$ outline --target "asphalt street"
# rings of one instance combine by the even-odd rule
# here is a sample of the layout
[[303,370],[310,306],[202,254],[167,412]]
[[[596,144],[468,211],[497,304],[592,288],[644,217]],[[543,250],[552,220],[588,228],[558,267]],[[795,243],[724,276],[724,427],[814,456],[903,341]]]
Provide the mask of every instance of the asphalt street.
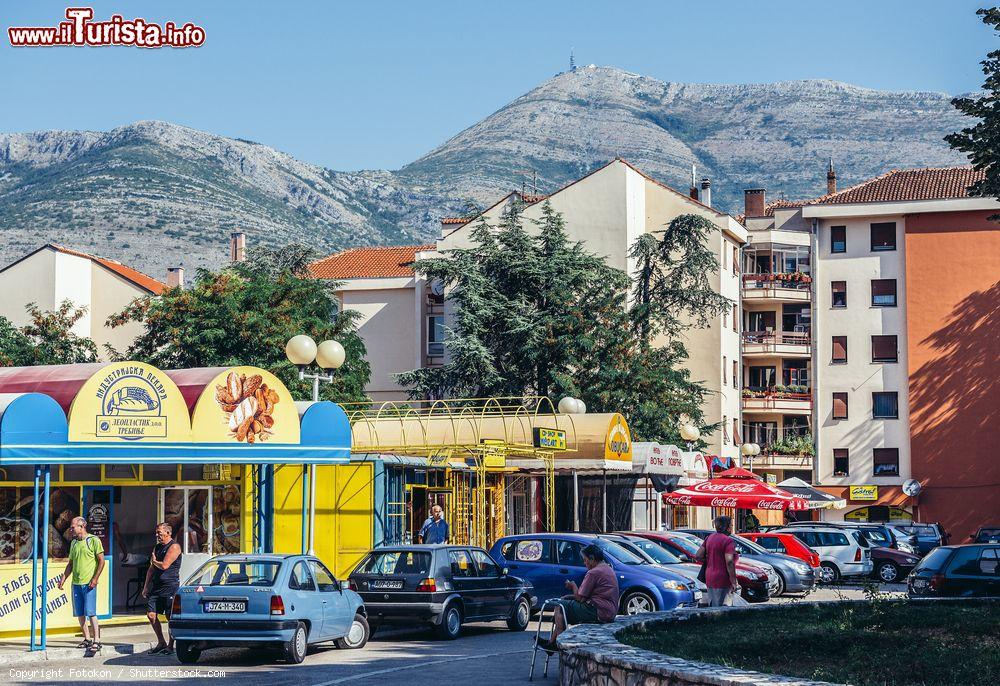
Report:
[[[528,632],[512,633],[501,622],[466,626],[457,641],[438,641],[429,631],[410,631],[376,635],[363,650],[341,650],[325,644],[314,649],[301,665],[290,665],[276,660],[270,652],[250,649],[221,649],[205,651],[196,666],[181,666],[173,656],[121,655],[84,659],[62,660],[3,667],[5,682],[12,684],[63,684],[100,683],[112,681],[140,684],[189,679],[206,679],[214,683],[244,686],[334,686],[340,684],[376,684],[381,682],[393,686],[443,686],[447,684],[464,684],[470,686],[527,683],[533,633],[536,625],[533,620]],[[861,599],[864,593],[857,588],[839,586],[819,589],[807,598],[811,600]],[[555,684],[558,671],[557,660],[553,659],[547,680],[541,678],[541,661],[534,682]],[[905,589],[900,584],[882,589],[894,595]],[[787,603],[805,599],[786,596],[773,602]]]

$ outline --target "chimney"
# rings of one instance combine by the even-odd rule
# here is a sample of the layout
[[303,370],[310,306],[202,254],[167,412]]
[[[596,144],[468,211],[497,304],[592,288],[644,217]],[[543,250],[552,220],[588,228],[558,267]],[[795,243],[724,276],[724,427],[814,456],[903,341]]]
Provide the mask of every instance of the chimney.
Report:
[[246,234],[243,232],[232,232],[230,240],[230,258],[231,262],[243,262],[246,258]]
[[760,217],[765,215],[765,188],[758,188],[756,189],[745,189],[745,208],[744,213],[746,218],[755,217]]
[[184,267],[168,267],[167,270],[166,284],[168,288],[184,288]]
[[696,169],[695,165],[692,165],[691,172],[691,185],[689,191],[689,195],[693,200],[698,200],[698,190],[696,182]]
[[700,199],[701,203],[711,208],[711,183],[709,178],[705,177],[701,181],[701,190]]
[[837,192],[837,184],[836,173],[833,165],[832,158],[830,158],[827,174],[827,194],[830,195]]

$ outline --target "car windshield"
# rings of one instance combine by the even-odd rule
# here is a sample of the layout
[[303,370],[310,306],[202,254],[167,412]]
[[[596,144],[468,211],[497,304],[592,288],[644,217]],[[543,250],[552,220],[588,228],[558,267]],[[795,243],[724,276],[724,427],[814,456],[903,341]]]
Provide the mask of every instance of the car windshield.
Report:
[[187,580],[186,585],[213,586],[272,586],[283,563],[279,561],[244,560],[210,560],[201,567]]
[[944,564],[950,556],[952,549],[938,547],[932,550],[921,560],[913,571],[918,572],[925,569],[936,571],[942,568]]
[[679,535],[669,536],[669,540],[678,547],[682,549],[687,555],[693,558],[700,547],[700,544],[689,538]]
[[976,538],[976,542],[984,543],[1000,541],[1000,528],[985,528],[980,529]]
[[884,530],[877,528],[862,528],[863,532],[869,543],[877,547],[891,547],[892,541],[889,539]]
[[930,526],[909,525],[897,527],[907,533],[925,537],[936,537],[936,532],[934,528]]
[[381,575],[413,575],[428,576],[431,563],[431,556],[430,552],[408,551],[377,551],[369,554],[357,569],[357,573]]
[[[654,562],[658,564],[677,564],[681,562],[679,558],[661,547],[654,542],[645,539],[640,541],[634,540],[627,541],[630,550],[637,548]],[[627,544],[622,543],[623,547]]]
[[601,550],[611,556],[616,560],[624,564],[633,565],[649,564],[649,562],[618,544],[605,540],[598,539],[596,543]]

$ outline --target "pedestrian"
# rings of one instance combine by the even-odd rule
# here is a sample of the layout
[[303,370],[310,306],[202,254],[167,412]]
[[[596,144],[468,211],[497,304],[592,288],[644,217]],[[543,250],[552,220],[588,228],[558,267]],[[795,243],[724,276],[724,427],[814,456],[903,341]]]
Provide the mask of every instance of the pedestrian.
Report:
[[565,584],[570,593],[562,598],[554,609],[553,626],[549,639],[540,641],[539,645],[545,650],[556,651],[556,638],[570,625],[584,623],[608,623],[613,621],[618,611],[620,593],[616,575],[613,569],[607,562],[602,550],[597,545],[591,544],[581,549],[584,566],[588,569],[579,587],[573,580],[567,580]]
[[170,637],[169,642],[164,640],[163,630],[159,618],[160,614],[165,615],[169,623],[173,598],[179,588],[179,572],[182,558],[181,547],[173,538],[172,526],[163,521],[155,529],[156,544],[153,550],[142,593],[143,597],[147,599],[147,616],[158,642],[148,654],[174,654],[174,639]]
[[449,527],[443,516],[443,508],[436,504],[431,507],[431,515],[423,524],[418,534],[420,543],[429,544],[442,544],[447,542],[449,535]]
[[709,606],[716,607],[723,606],[729,593],[738,594],[740,589],[736,572],[736,562],[738,558],[734,540],[731,534],[732,521],[730,517],[722,515],[715,518],[714,523],[716,533],[711,534],[699,548],[695,556],[697,561],[703,564],[705,572],[705,583],[708,589]]
[[748,511],[745,521],[746,531],[748,532],[755,533],[759,532],[760,522],[759,520],[753,512],[754,511]]
[[[70,526],[73,536],[70,546],[69,559],[63,574],[58,583],[58,588],[62,591],[65,581],[72,575],[71,597],[74,616],[78,619],[84,639],[78,646],[95,652],[101,649],[99,626],[96,608],[97,586],[105,565],[103,544],[97,536],[88,534],[86,519],[78,516],[73,519]],[[88,618],[92,634],[88,629]]]

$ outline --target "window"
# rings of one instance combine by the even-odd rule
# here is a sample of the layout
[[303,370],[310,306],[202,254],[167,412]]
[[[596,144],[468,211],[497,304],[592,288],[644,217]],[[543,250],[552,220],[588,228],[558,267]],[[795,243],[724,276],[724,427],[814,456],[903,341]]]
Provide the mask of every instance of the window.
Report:
[[501,549],[502,556],[507,560],[531,563],[553,563],[550,540],[529,540],[508,541]]
[[847,294],[846,281],[831,281],[831,298],[832,296],[831,306],[837,308],[842,308],[847,306]]
[[972,546],[962,546],[957,549],[948,566],[947,574],[951,575],[964,576],[971,575],[979,575],[980,571],[980,548]]
[[897,448],[878,448],[874,449],[873,472],[873,476],[899,476],[899,452]]
[[427,316],[427,355],[433,357],[439,357],[444,355],[444,316]]
[[728,366],[727,357],[723,355],[722,372],[722,383],[724,387],[727,382],[726,374],[728,373]]
[[831,362],[835,364],[842,364],[847,363],[848,359],[847,354],[847,336],[832,336],[832,353]]
[[872,306],[883,307],[897,307],[897,291],[895,279],[878,279],[871,281],[871,302]]
[[294,590],[315,591],[316,587],[308,570],[305,562],[297,562],[294,567],[289,578],[288,588]]
[[732,385],[734,389],[739,389],[739,368],[738,361],[734,360],[732,363]]
[[773,332],[776,324],[776,313],[773,311],[767,311],[763,312],[748,312],[748,330],[752,332]]
[[410,552],[386,551],[384,552],[372,552],[359,566],[358,571],[365,574],[386,575],[418,574],[426,577],[430,573],[431,561],[431,554],[426,552]]
[[898,392],[872,392],[873,406],[873,419],[898,419]]
[[468,578],[475,577],[477,573],[469,553],[465,550],[450,550],[448,554],[452,576],[456,578]]
[[732,266],[734,275],[739,275],[740,272],[739,267],[739,248],[735,246],[732,249]]
[[309,566],[318,586],[320,592],[332,592],[340,590],[340,586],[333,575],[321,562],[314,560],[309,560]]
[[501,569],[488,554],[481,550],[473,549],[472,556],[475,561],[479,571],[479,576],[484,577],[499,577],[501,574]]
[[749,369],[749,387],[760,389],[765,389],[773,387],[776,382],[776,367],[772,366],[763,367],[751,366]]
[[786,550],[780,539],[775,536],[760,536],[755,539],[755,542],[769,551],[780,554],[785,554]]
[[739,434],[739,420],[735,416],[732,420],[732,432],[734,444],[742,444],[741,438]]
[[892,251],[896,250],[896,224],[893,222],[886,222],[882,223],[873,223],[870,228],[871,232],[871,251]]
[[848,449],[833,449],[833,475],[839,477],[845,477],[849,475],[849,453]]
[[848,418],[848,394],[845,392],[837,392],[832,394],[833,396],[833,405],[832,418],[836,420],[843,420]]
[[728,445],[729,441],[728,424],[727,417],[723,414],[721,425],[722,423],[723,443]]
[[732,308],[732,330],[738,332],[739,330],[739,306],[737,303],[733,303]]
[[557,546],[558,564],[565,566],[576,567],[585,567],[582,556],[583,544],[572,541],[558,541]]
[[980,574],[988,576],[996,576],[998,567],[1000,564],[1000,551],[996,548],[983,548],[979,563],[979,570]]
[[831,253],[846,253],[846,226],[831,226]]
[[872,362],[898,362],[897,336],[893,335],[874,335],[871,337],[872,343]]

